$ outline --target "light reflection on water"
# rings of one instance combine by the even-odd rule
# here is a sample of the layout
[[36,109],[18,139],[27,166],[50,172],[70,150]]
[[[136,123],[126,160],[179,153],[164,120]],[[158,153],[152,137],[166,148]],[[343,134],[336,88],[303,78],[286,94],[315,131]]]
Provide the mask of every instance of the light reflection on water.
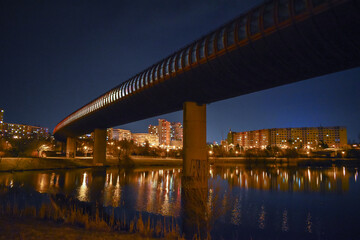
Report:
[[77,195],[79,200],[82,201],[86,201],[90,200],[88,198],[88,185],[87,187],[88,181],[87,174],[86,171],[83,175],[81,186],[78,189],[78,193]]
[[[265,231],[270,229],[276,232],[288,233],[293,232],[301,232],[305,234],[322,234],[330,229],[343,228],[354,230],[351,226],[346,226],[339,219],[344,218],[352,220],[354,212],[360,213],[358,203],[360,199],[360,187],[358,181],[358,169],[344,166],[335,166],[328,168],[291,168],[275,166],[257,167],[251,167],[244,165],[210,166],[209,177],[209,190],[206,197],[206,208],[208,212],[220,209],[225,210],[214,221],[214,231],[228,232],[240,230],[247,231]],[[164,216],[181,217],[182,212],[181,183],[181,170],[177,168],[150,168],[150,167],[130,170],[118,169],[95,170],[89,169],[7,173],[0,174],[0,187],[8,187],[21,186],[25,188],[31,188],[41,193],[61,193],[74,196],[81,201],[92,202],[97,202],[105,206],[109,206],[123,208],[131,211],[142,212]]]

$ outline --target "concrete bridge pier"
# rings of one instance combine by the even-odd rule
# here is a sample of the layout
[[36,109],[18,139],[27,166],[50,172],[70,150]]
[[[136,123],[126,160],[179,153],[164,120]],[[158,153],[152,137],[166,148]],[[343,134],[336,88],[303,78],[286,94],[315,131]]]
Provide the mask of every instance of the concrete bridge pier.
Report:
[[67,137],[66,146],[66,157],[69,158],[75,158],[76,154],[76,138],[71,137]]
[[208,183],[209,166],[207,156],[206,133],[206,105],[200,105],[194,102],[185,102],[183,106],[183,148],[184,154],[183,163],[182,192],[181,196],[183,205],[182,211],[183,227],[183,231],[186,237],[188,238],[196,234],[202,238],[207,237],[207,217]]
[[183,166],[183,176],[186,177],[207,178],[208,174],[207,148],[206,141],[206,104],[200,105],[194,102],[185,102],[183,106],[183,149],[184,153]]
[[93,164],[96,165],[104,165],[106,161],[106,145],[107,129],[95,129],[94,132],[94,139],[93,158]]

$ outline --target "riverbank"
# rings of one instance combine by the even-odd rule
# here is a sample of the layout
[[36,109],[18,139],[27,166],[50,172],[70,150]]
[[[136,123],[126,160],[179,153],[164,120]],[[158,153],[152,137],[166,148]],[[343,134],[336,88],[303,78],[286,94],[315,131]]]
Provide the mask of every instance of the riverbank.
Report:
[[51,239],[55,240],[80,239],[106,239],[104,240],[113,239],[143,239],[139,234],[123,233],[116,232],[110,231],[103,231],[89,230],[79,227],[58,223],[53,222],[51,221],[39,220],[31,218],[5,217],[3,215],[0,219],[0,240],[15,239]]
[[360,166],[360,159],[352,158],[280,158],[270,157],[264,158],[250,157],[252,158],[246,157],[216,157],[218,158],[211,157],[209,160],[210,164],[218,165],[231,164],[238,164],[261,165],[265,165],[272,164],[290,166],[328,166],[334,164],[342,164],[347,165]]
[[[125,166],[124,161],[120,161],[116,158],[107,158],[105,165],[98,165],[94,166],[92,162],[92,157],[79,157],[75,158],[55,157],[49,157],[47,158],[1,158],[0,163],[0,172],[21,171],[43,170],[64,169],[91,168]],[[326,166],[334,164],[343,164],[347,165],[360,166],[360,159],[350,158],[276,158],[272,157],[264,158],[226,157],[209,157],[209,163],[217,165],[230,164],[249,164],[262,165],[273,164],[295,166]],[[167,158],[139,156],[131,156],[131,167],[156,166],[181,167],[183,160],[178,158]]]
[[[92,162],[92,157],[67,158],[51,157],[46,158],[1,158],[0,163],[0,172],[17,171],[43,170],[62,169],[89,168],[102,167],[106,167],[123,166],[123,161],[120,161],[116,158],[107,158],[105,165],[100,165],[94,166]],[[132,166],[136,167],[141,166],[182,166],[182,159],[170,158],[158,158],[138,156],[131,156]]]

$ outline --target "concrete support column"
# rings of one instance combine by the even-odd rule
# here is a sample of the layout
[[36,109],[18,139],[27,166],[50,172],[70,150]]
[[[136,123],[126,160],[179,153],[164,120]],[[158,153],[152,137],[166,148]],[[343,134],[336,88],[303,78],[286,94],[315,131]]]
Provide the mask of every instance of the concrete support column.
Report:
[[93,158],[93,164],[96,165],[101,165],[105,164],[106,160],[106,144],[107,130],[105,129],[95,129],[94,132],[94,139]]
[[72,137],[67,137],[66,146],[66,157],[69,158],[74,158],[76,155],[76,139]]
[[184,156],[183,163],[182,192],[181,194],[183,206],[182,210],[183,228],[183,232],[187,238],[194,236],[195,233],[201,238],[206,238],[207,231],[206,226],[208,225],[206,221],[208,197],[208,182],[209,165],[207,159],[206,130],[206,105],[199,105],[194,102],[185,102],[183,106],[183,148]]
[[207,149],[206,140],[206,105],[199,105],[194,102],[185,102],[183,106],[183,149],[184,153],[183,166],[183,177],[207,177],[208,173]]

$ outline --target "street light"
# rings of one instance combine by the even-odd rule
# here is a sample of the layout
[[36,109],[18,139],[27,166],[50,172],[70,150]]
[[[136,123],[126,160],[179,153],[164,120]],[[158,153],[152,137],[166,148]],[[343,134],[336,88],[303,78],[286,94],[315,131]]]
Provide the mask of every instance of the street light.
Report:
[[86,146],[84,146],[85,158],[87,155],[87,151],[88,147]]

